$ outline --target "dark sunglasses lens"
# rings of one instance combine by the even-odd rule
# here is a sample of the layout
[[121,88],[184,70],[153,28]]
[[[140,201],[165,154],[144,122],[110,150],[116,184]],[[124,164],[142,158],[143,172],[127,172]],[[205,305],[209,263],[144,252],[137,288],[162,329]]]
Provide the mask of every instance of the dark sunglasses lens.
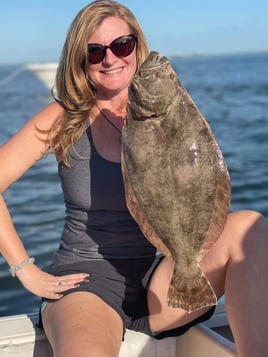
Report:
[[88,61],[92,64],[96,64],[102,61],[105,56],[106,50],[104,46],[98,45],[88,45]]
[[135,47],[136,40],[134,37],[130,36],[124,36],[124,37],[114,40],[110,47],[113,53],[118,57],[125,57],[131,54],[133,51]]

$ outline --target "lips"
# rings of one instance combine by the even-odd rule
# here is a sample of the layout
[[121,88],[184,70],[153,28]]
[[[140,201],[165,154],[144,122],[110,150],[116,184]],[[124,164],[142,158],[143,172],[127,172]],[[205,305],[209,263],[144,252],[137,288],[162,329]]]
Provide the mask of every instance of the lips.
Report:
[[102,70],[101,73],[107,75],[114,75],[119,73],[123,71],[124,68],[122,67],[119,68],[110,70]]

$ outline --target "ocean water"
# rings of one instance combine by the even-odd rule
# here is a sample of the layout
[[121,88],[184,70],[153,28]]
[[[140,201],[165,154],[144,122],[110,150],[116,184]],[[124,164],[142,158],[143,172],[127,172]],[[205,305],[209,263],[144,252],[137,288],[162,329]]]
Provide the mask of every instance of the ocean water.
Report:
[[[246,54],[240,55],[209,56],[170,59],[180,79],[211,126],[226,160],[232,180],[232,210],[251,209],[259,211],[268,219],[268,66],[268,54]],[[10,210],[15,226],[31,256],[36,257],[36,262],[42,269],[47,269],[59,241],[63,225],[64,209],[62,196],[57,174],[57,167],[54,157],[48,156],[40,161],[3,194]],[[31,73],[24,70],[19,66],[4,65],[0,67],[0,146],[13,134],[36,112],[51,100],[49,90]],[[18,281],[10,276],[7,264],[0,256],[0,316],[4,316],[37,311],[39,307],[39,299],[24,289]]]

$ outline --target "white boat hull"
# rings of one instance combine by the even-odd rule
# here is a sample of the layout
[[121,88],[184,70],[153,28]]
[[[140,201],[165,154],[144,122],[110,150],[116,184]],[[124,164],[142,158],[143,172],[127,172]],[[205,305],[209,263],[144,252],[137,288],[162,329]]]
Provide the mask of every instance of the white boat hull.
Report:
[[35,63],[27,64],[25,67],[26,70],[28,70],[36,75],[36,77],[50,89],[54,86],[55,82],[56,68],[57,70],[58,63],[54,62],[48,62],[46,63]]
[[[203,324],[199,324],[191,329],[183,335],[178,337],[167,338],[159,341],[140,333],[127,330],[124,341],[122,344],[119,357],[216,357],[232,357],[236,356],[235,345]],[[52,357],[53,355],[48,342],[42,330],[36,327],[38,316],[37,314],[19,315],[0,318],[0,357],[13,357],[17,356],[22,357]]]

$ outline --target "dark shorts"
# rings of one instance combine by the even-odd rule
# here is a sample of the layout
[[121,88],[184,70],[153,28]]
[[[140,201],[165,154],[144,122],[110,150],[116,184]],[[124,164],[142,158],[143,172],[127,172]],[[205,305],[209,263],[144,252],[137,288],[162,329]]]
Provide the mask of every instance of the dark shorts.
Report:
[[[51,266],[50,273],[58,276],[81,272],[85,272],[90,274],[90,283],[83,283],[78,287],[64,292],[65,295],[78,291],[87,291],[96,294],[119,314],[123,322],[124,330],[126,329],[142,332],[157,339],[180,335],[187,331],[191,326],[209,319],[213,314],[215,307],[213,307],[203,315],[189,323],[178,328],[158,333],[153,333],[150,328],[149,323],[149,314],[147,300],[147,290],[151,277],[161,258],[156,258],[135,259],[123,260],[103,260],[87,261],[61,266]],[[50,302],[55,300],[42,299],[42,301]]]

